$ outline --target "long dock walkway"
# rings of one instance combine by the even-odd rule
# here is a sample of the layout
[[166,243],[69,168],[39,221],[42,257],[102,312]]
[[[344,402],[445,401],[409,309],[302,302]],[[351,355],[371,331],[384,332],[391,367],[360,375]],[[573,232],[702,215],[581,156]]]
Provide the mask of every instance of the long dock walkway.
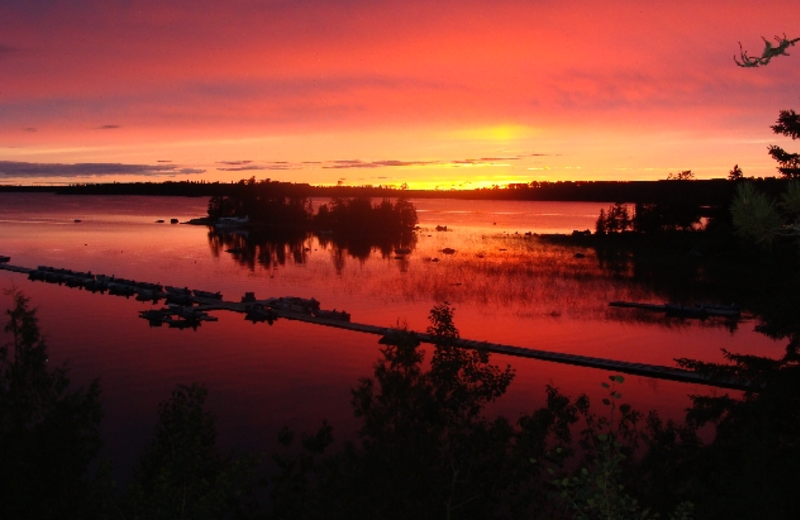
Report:
[[[383,342],[389,343],[401,333],[396,329],[352,322],[348,314],[340,312],[319,310],[319,302],[297,298],[272,298],[265,300],[257,300],[249,293],[241,302],[225,301],[220,294],[168,287],[164,288],[157,284],[127,280],[42,266],[35,269],[0,263],[0,269],[28,275],[30,279],[59,284],[128,297],[135,295],[139,300],[156,302],[160,299],[179,302],[159,311],[142,311],[140,315],[155,324],[167,323],[171,326],[183,325],[198,326],[200,321],[216,321],[206,313],[221,310],[243,313],[252,321],[270,321],[280,318],[381,336]],[[738,381],[713,379],[703,374],[678,368],[548,351],[459,338],[452,341],[459,348],[483,349],[489,352],[519,357],[599,369],[653,378],[706,385],[717,387],[744,390],[747,386]],[[437,344],[437,338],[429,334],[411,331],[403,331],[410,337],[421,343]]]

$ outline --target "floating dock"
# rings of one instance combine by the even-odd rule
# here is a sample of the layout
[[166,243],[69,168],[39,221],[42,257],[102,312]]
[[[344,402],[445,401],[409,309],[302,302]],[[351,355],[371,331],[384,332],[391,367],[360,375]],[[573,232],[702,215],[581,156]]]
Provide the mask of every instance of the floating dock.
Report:
[[[135,296],[137,300],[155,302],[164,299],[169,305],[161,310],[140,311],[140,316],[154,326],[167,325],[174,328],[198,327],[202,321],[217,321],[207,312],[216,311],[229,311],[244,314],[246,319],[255,322],[267,321],[271,323],[280,318],[381,336],[381,342],[390,344],[400,336],[424,343],[435,344],[441,340],[430,334],[350,322],[350,315],[342,311],[322,310],[317,300],[289,297],[257,300],[253,293],[246,293],[241,302],[225,301],[221,294],[185,288],[166,287],[156,284],[44,266],[33,269],[4,263],[0,263],[0,269],[28,275],[30,279],[119,296]],[[746,390],[749,386],[737,380],[722,380],[692,371],[677,368],[548,351],[494,343],[457,338],[450,341],[459,348],[480,349],[494,353],[573,365],[647,377],[741,390]],[[624,302],[611,302],[615,306],[645,308],[649,310],[666,311],[665,306],[655,306],[651,304],[628,304]]]
[[631,308],[664,313],[671,316],[680,317],[704,319],[708,317],[720,317],[736,319],[741,318],[741,310],[735,305],[724,305],[701,303],[690,306],[670,303],[660,304],[620,301],[611,301],[608,306],[624,308]]

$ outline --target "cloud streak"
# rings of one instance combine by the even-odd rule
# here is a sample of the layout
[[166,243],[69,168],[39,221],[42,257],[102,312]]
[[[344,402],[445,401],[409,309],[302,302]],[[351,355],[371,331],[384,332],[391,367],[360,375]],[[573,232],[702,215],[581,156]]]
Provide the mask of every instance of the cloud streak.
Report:
[[120,176],[124,175],[145,176],[172,176],[181,174],[192,175],[204,173],[205,169],[193,168],[183,168],[176,166],[114,163],[77,163],[73,164],[55,163],[39,163],[4,161],[0,161],[0,176],[11,178],[46,178],[50,177],[65,178]]
[[[395,160],[395,159],[372,161],[352,160],[341,160],[329,161],[328,164],[322,166],[323,169],[367,169],[382,168],[405,167],[420,167],[435,166],[442,167],[465,166],[483,166],[496,165],[501,162],[521,160],[521,156],[510,156],[508,157],[486,157],[475,159],[469,158],[446,161],[438,160]],[[536,155],[546,155],[544,154],[533,154]]]
[[347,169],[374,168],[397,167],[427,166],[441,163],[438,161],[414,161],[392,160],[371,161],[351,160],[337,160],[321,167],[324,169]]
[[294,162],[286,161],[258,162],[250,160],[234,160],[218,161],[216,171],[231,172],[258,171],[280,171],[320,169],[325,170],[370,169],[397,168],[414,168],[437,167],[442,168],[472,166],[498,166],[511,161],[518,161],[528,157],[542,157],[549,156],[553,154],[533,153],[521,155],[484,157],[448,160],[411,160],[389,159],[369,161],[358,159],[341,159],[322,161],[310,161]]
[[231,172],[242,171],[276,171],[295,170],[302,169],[302,165],[297,163],[292,163],[285,161],[277,161],[258,164],[250,160],[241,160],[237,161],[221,161],[217,163],[225,166],[215,168],[219,171]]

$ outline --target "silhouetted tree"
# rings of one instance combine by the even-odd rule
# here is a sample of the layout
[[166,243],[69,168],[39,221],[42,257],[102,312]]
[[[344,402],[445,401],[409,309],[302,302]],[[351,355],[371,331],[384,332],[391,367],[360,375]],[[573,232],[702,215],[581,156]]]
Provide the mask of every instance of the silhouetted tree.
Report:
[[599,235],[607,234],[606,223],[606,214],[605,210],[601,208],[598,219],[596,220],[595,229],[595,233]]
[[29,308],[29,299],[18,290],[6,291],[13,300],[13,307],[5,312],[8,320],[3,330],[11,335],[11,342],[0,347],[0,516],[9,519],[54,518],[79,518],[91,516],[94,507],[92,485],[89,469],[101,446],[99,429],[102,413],[99,401],[100,387],[96,379],[87,388],[71,389],[66,366],[48,369],[47,347],[40,333],[35,309]]
[[[511,456],[513,429],[506,419],[489,420],[482,416],[484,407],[504,393],[513,376],[511,368],[502,369],[489,363],[489,353],[454,347],[451,341],[459,336],[452,319],[452,309],[445,304],[432,309],[430,333],[438,338],[428,371],[422,369],[424,352],[418,349],[414,337],[400,332],[389,341],[374,369],[374,377],[361,379],[352,393],[354,413],[363,423],[358,433],[359,444],[347,444],[342,452],[322,458],[322,452],[331,442],[330,427],[326,424],[316,436],[302,436],[305,451],[297,457],[277,457],[282,472],[274,482],[273,495],[279,517],[374,518],[487,518],[514,477],[513,467],[521,464],[530,469],[529,461]],[[288,443],[294,437],[285,431],[281,437]]]
[[230,457],[222,457],[217,453],[215,418],[203,408],[208,391],[203,386],[195,384],[189,386],[180,384],[172,393],[171,398],[159,404],[159,417],[154,437],[140,461],[139,467],[122,503],[126,518],[157,519],[215,519],[240,517],[245,511],[244,501],[253,482],[253,473],[258,461],[253,456],[235,460]]
[[730,209],[734,226],[738,235],[748,240],[769,248],[777,237],[782,236],[796,237],[800,236],[800,181],[795,180],[788,183],[779,203],[773,200],[765,194],[757,190],[751,182],[739,184]]
[[609,207],[607,211],[601,210],[600,214],[596,223],[596,234],[621,233],[632,228],[633,224],[627,205],[620,203],[616,203]]
[[[679,440],[665,441],[679,429],[671,423],[663,424],[654,413],[642,432],[636,427],[642,416],[626,404],[619,404],[622,376],[611,376],[612,385],[602,383],[609,393],[603,401],[610,413],[594,414],[585,394],[574,400],[548,385],[546,406],[520,418],[515,425],[503,417],[488,419],[484,414],[487,405],[505,393],[514,372],[489,364],[489,353],[454,346],[458,336],[451,308],[446,303],[431,310],[428,332],[437,338],[429,370],[424,368],[424,352],[417,347],[416,337],[401,330],[381,341],[386,344],[370,378],[362,378],[352,392],[354,411],[362,423],[356,443],[346,443],[342,449],[326,455],[333,442],[332,427],[326,422],[315,435],[300,435],[301,452],[293,456],[275,456],[280,472],[271,484],[275,518],[383,518],[388,519],[423,518],[504,518],[641,518],[645,508],[631,497],[640,492],[658,504],[661,512],[672,512],[685,493],[683,473],[665,467],[680,454],[690,458],[693,429],[683,433]],[[642,466],[634,458],[638,444],[665,446]],[[278,438],[287,446],[293,443],[295,435],[284,429]],[[675,518],[690,519],[690,503],[677,509],[687,514]]]
[[728,180],[733,181],[737,181],[741,180],[745,177],[744,176],[743,172],[737,163],[729,173],[728,176]]
[[668,180],[672,180],[685,181],[694,180],[696,175],[690,170],[686,170],[676,173],[669,173],[667,179]]
[[225,217],[231,217],[236,215],[241,212],[240,207],[240,201],[220,195],[213,195],[209,200],[207,211],[208,216],[215,219]]
[[313,220],[316,228],[324,230],[331,230],[339,234],[367,236],[385,236],[411,233],[418,221],[416,210],[413,205],[405,198],[399,198],[394,204],[388,199],[383,199],[380,203],[373,205],[368,197],[357,197],[352,199],[336,198],[332,199],[329,205],[324,204],[319,207],[317,214]]
[[[774,145],[770,145],[769,150],[769,154],[777,161],[779,165],[778,169],[785,178],[794,179],[800,179],[800,154],[787,152],[781,147]],[[790,137],[794,140],[800,138],[800,116],[793,110],[781,110],[777,123],[771,127],[774,133],[784,135]]]
[[713,425],[716,434],[713,442],[704,447],[687,477],[693,481],[694,490],[702,496],[699,508],[705,518],[751,518],[755,517],[791,519],[800,517],[800,502],[795,491],[796,469],[800,464],[800,369],[796,352],[789,351],[783,359],[773,359],[759,356],[739,355],[723,351],[728,364],[707,363],[685,359],[677,360],[680,365],[715,377],[734,378],[752,383],[742,398],[723,396],[694,396],[692,408],[687,412],[687,424],[696,429]]

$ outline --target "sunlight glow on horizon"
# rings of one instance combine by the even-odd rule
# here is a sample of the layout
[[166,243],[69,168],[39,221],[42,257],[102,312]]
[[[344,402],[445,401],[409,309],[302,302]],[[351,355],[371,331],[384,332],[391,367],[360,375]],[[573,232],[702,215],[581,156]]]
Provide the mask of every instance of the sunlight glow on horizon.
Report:
[[489,141],[487,142],[500,141],[506,142],[511,141],[515,141],[526,138],[530,138],[537,135],[541,135],[542,129],[535,129],[527,126],[515,124],[502,124],[478,128],[470,128],[457,130],[452,133],[457,138],[478,141]]

